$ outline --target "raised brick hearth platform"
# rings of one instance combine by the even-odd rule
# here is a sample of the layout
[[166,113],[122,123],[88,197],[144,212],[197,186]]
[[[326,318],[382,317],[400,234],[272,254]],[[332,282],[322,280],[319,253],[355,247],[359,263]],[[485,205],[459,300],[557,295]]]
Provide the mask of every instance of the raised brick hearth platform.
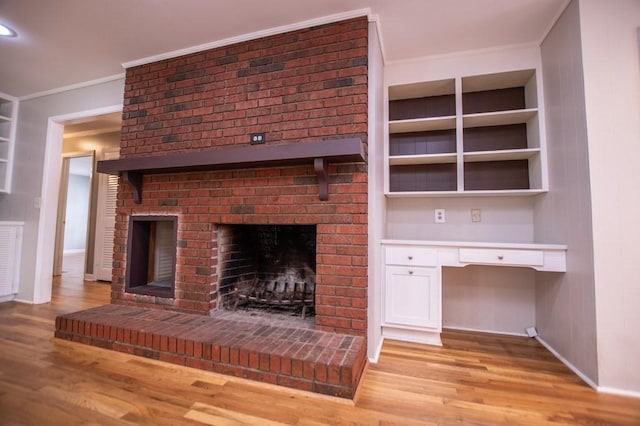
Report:
[[365,338],[290,326],[275,326],[249,320],[231,319],[223,315],[211,317],[112,304],[56,317],[55,337],[204,370],[345,398],[353,398],[366,362]]

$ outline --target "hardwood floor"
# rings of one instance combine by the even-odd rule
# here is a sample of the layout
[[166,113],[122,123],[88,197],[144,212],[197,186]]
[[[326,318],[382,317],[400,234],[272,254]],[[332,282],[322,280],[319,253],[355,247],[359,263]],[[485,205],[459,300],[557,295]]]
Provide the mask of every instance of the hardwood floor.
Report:
[[33,306],[11,302],[0,304],[0,425],[146,424],[163,425],[199,424],[226,425],[252,424],[261,425],[295,424],[304,425],[423,425],[449,424],[516,425],[572,424],[625,425],[640,424],[640,400],[595,393],[533,339],[448,331],[443,336],[444,348],[386,341],[378,365],[370,365],[363,378],[356,403],[237,379],[74,343],[53,339],[54,319],[58,313],[71,312],[108,303],[110,286],[99,283],[80,283],[64,276],[55,281],[52,304]]

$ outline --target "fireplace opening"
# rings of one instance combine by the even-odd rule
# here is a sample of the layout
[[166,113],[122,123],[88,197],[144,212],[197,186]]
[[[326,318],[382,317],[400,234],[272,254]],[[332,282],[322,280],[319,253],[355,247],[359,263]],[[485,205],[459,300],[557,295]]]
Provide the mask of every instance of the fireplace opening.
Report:
[[130,216],[127,256],[127,270],[125,290],[130,293],[143,294],[170,298],[174,298],[177,231],[177,218],[172,216]]
[[218,236],[220,259],[220,294],[222,307],[231,311],[243,310],[253,312],[281,314],[306,318],[314,316],[315,299],[316,255],[316,225],[218,225]]

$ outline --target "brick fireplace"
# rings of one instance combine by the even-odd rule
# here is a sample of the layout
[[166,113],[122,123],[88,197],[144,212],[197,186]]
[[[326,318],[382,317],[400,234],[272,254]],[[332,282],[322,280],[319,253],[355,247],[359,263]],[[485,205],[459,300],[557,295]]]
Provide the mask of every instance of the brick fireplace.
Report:
[[[313,164],[279,165],[277,158],[264,167],[259,162],[250,168],[189,171],[170,169],[165,173],[142,175],[140,200],[136,200],[130,187],[122,183],[119,188],[112,293],[112,303],[208,315],[220,308],[219,226],[236,224],[269,225],[313,225],[316,230],[315,312],[317,329],[364,336],[366,332],[367,286],[367,169],[364,161],[327,164],[328,200],[320,200],[317,174]],[[366,148],[367,117],[367,20],[362,18],[307,29],[202,52],[128,69],[126,75],[120,158],[127,160],[242,147],[251,150],[251,134],[264,133],[265,143],[254,148],[266,149],[270,146],[289,146],[321,142],[359,139]],[[174,216],[177,220],[177,243],[174,293],[169,297],[127,292],[127,239],[132,216]]]
[[[200,52],[126,69],[120,160],[100,161],[98,171],[120,174],[116,222],[111,305],[97,312],[58,318],[56,336],[189,365],[244,376],[256,375],[266,381],[342,396],[352,396],[364,364],[367,323],[367,170],[366,159],[368,95],[368,21],[363,17]],[[178,319],[175,315],[193,314],[213,320],[223,307],[226,290],[221,287],[225,257],[223,241],[232,226],[302,226],[313,230],[313,293],[314,329],[288,343],[274,343],[272,355],[255,352],[261,363],[251,364],[252,351],[246,352],[246,363],[242,363],[242,348],[213,343],[209,340],[187,340],[181,351],[175,324],[164,332],[164,321],[202,325],[202,321]],[[154,332],[141,335],[122,321],[128,316],[156,322]],[[174,242],[164,258],[150,247],[158,241]],[[236,362],[229,356],[238,349]],[[264,329],[255,331],[264,339]]]

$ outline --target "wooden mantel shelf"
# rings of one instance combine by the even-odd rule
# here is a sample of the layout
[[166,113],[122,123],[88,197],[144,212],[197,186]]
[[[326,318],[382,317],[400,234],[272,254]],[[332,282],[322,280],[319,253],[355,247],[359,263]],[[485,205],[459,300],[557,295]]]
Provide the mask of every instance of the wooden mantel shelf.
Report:
[[363,142],[357,138],[340,139],[272,145],[267,144],[226,147],[210,150],[194,152],[98,161],[97,170],[100,173],[119,175],[132,187],[135,203],[141,203],[142,199],[143,176],[149,174],[159,174],[230,169],[301,165],[313,162],[319,185],[320,200],[328,200],[328,163],[366,162],[366,155]]

